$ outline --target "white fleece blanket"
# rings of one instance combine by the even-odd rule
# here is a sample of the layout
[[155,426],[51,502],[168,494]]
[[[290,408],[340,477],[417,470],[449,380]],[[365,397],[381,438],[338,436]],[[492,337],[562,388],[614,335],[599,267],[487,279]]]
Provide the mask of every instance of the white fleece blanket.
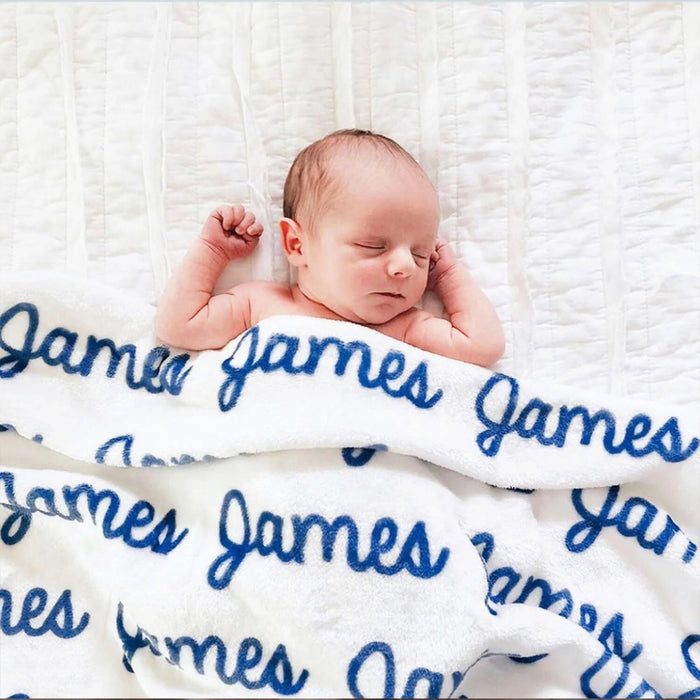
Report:
[[187,353],[158,345],[151,330],[153,307],[116,290],[55,275],[6,274],[0,284],[0,493],[2,507],[0,581],[0,692],[5,696],[194,696],[405,697],[542,696],[697,697],[700,693],[698,510],[700,457],[697,422],[688,410],[526,381],[429,354],[354,324],[297,317],[270,318],[217,351]]

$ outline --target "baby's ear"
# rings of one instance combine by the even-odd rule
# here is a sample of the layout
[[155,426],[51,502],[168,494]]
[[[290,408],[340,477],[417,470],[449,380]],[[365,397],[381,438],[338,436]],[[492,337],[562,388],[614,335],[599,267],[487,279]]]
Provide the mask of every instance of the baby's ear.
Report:
[[285,217],[280,220],[280,226],[282,245],[288,260],[291,265],[299,267],[304,264],[303,237],[303,231],[297,222],[290,218]]

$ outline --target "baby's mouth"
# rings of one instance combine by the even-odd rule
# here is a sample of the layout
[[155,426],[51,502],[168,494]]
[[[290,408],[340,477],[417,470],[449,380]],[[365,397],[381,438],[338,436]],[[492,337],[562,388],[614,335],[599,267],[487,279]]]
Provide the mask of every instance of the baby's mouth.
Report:
[[404,295],[400,294],[401,293],[387,292],[377,292],[377,294],[384,296],[386,296],[392,298],[404,298]]

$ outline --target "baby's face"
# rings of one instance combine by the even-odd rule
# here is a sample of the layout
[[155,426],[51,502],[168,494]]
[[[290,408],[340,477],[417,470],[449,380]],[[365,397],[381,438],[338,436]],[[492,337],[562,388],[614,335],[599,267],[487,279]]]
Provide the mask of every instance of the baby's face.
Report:
[[435,246],[439,223],[439,206],[436,192],[425,176],[409,164],[390,156],[364,163],[350,156],[337,155],[335,165],[340,179],[338,192],[316,218],[314,235],[307,239],[303,265],[299,270],[299,286],[305,294],[347,320],[370,325],[383,324],[417,304],[426,289],[430,258]]

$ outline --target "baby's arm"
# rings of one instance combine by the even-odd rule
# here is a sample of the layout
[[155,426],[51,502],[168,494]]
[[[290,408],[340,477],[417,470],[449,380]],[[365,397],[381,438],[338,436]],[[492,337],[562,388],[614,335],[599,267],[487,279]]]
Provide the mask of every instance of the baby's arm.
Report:
[[434,288],[442,299],[443,304],[450,317],[449,321],[434,317],[426,313],[417,314],[414,321],[406,328],[405,342],[441,355],[486,367],[496,362],[504,353],[504,336],[500,322],[492,305],[464,265],[460,263],[449,245],[443,241],[438,241],[432,260],[434,266],[430,274],[428,288]]
[[246,213],[244,206],[220,206],[208,218],[199,237],[187,253],[180,266],[168,282],[161,298],[156,316],[155,327],[157,336],[168,344],[191,350],[218,349],[250,326],[250,308],[246,285],[235,287],[221,294],[213,295],[215,284],[229,261],[249,255],[256,247],[263,229],[251,213]]

